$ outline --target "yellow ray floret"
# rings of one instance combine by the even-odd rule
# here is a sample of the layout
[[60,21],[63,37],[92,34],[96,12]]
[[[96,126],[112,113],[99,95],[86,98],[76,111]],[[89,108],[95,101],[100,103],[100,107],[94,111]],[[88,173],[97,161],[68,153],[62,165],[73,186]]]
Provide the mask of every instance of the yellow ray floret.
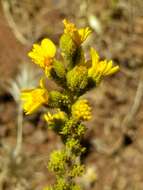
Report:
[[91,59],[92,65],[89,69],[88,72],[88,76],[92,78],[97,82],[95,83],[99,83],[103,77],[114,74],[115,73],[119,70],[119,66],[114,66],[112,60],[110,61],[104,60],[102,61],[101,62],[98,54],[92,47],[90,52],[91,54]]
[[56,52],[56,47],[55,45],[50,39],[46,38],[42,40],[40,45],[38,44],[34,44],[33,47],[32,51],[29,52],[28,55],[33,61],[34,63],[38,65],[45,70],[46,73],[48,73],[52,67],[53,63],[53,60],[55,56]]
[[48,91],[44,88],[39,87],[39,88],[24,90],[22,90],[21,95],[21,99],[23,103],[23,107],[26,114],[27,115],[32,113],[40,107],[41,105],[49,103],[48,102]]
[[69,34],[75,43],[79,46],[83,43],[92,32],[90,28],[89,27],[78,29],[75,25],[75,24],[68,21],[69,20],[64,19],[63,21],[65,29],[64,28],[64,33]]

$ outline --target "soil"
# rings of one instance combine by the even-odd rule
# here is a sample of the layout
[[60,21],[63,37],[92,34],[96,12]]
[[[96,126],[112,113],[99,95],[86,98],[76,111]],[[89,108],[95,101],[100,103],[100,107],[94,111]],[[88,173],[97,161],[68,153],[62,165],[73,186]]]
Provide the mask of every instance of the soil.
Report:
[[[44,37],[50,37],[56,43],[60,34],[62,33],[62,19],[66,17],[71,19],[80,25],[89,25],[88,16],[90,14],[96,15],[100,22],[102,30],[98,33],[95,29],[93,36],[87,43],[85,48],[91,45],[96,48],[103,58],[113,59],[116,63],[120,65],[120,72],[113,76],[103,81],[101,85],[96,89],[85,95],[94,107],[93,114],[94,116],[91,122],[87,123],[88,129],[84,139],[84,143],[88,150],[82,159],[87,168],[94,168],[97,176],[95,180],[88,180],[85,178],[79,180],[84,190],[143,190],[143,100],[142,102],[143,80],[143,11],[142,13],[143,4],[142,0],[128,1],[121,0],[117,1],[94,0],[90,0],[87,8],[85,1],[78,1],[74,0],[72,4],[65,0],[59,1],[41,0],[20,0],[22,1],[15,0],[9,1],[3,6],[2,0],[0,7],[0,99],[0,190],[40,190],[46,185],[54,182],[54,175],[48,172],[47,167],[47,162],[51,151],[62,146],[62,142],[54,132],[47,129],[46,124],[43,120],[40,113],[28,117],[24,116],[22,156],[19,160],[12,160],[12,153],[16,144],[16,131],[18,111],[16,103],[7,89],[7,84],[10,79],[14,78],[18,72],[18,66],[24,62],[30,62],[27,57],[27,53],[31,47],[33,42],[38,41]],[[133,113],[134,103],[138,104],[137,108]],[[83,8],[87,12],[80,12]]]

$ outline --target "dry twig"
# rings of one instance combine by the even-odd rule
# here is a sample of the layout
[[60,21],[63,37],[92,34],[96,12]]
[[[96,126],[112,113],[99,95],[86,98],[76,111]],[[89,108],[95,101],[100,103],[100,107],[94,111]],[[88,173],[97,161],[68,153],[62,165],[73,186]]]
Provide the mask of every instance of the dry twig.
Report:
[[15,22],[11,13],[10,12],[10,4],[8,0],[2,0],[1,3],[2,1],[2,5],[5,16],[10,27],[13,31],[13,32],[18,40],[23,44],[29,44],[29,42],[23,35],[19,30]]
[[126,130],[125,128],[126,128],[130,127],[132,122],[133,122],[136,115],[141,105],[142,100],[143,96],[143,70],[141,73],[140,81],[139,81],[135,97],[132,105],[129,112],[128,113],[125,117],[123,121],[121,126]]

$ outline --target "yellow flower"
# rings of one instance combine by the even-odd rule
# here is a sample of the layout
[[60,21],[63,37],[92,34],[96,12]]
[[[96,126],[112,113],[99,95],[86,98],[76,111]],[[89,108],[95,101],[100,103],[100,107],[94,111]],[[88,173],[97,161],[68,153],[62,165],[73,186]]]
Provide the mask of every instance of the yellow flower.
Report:
[[56,47],[54,43],[49,39],[46,38],[42,40],[40,45],[36,44],[33,45],[33,49],[28,54],[29,57],[32,58],[33,62],[38,65],[46,71],[44,72],[48,75],[53,65],[53,60],[55,56],[56,52]]
[[76,102],[75,103],[72,107],[72,115],[74,119],[86,121],[91,119],[92,117],[91,110],[91,106],[90,108],[88,101],[86,99],[82,99],[80,100],[79,100]]
[[65,28],[64,31],[65,34],[69,34],[75,43],[79,46],[84,42],[91,33],[92,32],[90,28],[89,27],[77,29],[77,28],[74,23],[69,22],[68,20],[64,19],[63,22]]
[[119,66],[114,66],[112,60],[110,61],[105,60],[101,61],[100,60],[99,56],[96,51],[92,48],[91,47],[91,51],[90,54],[91,52],[92,65],[89,69],[88,72],[88,76],[92,78],[94,79],[92,80],[95,80],[97,84],[100,82],[103,77],[114,74],[115,73],[119,70]]
[[23,103],[23,107],[25,112],[26,112],[26,115],[33,113],[34,111],[38,109],[41,105],[49,103],[48,102],[48,92],[44,87],[43,89],[41,85],[39,88],[32,89],[22,90],[21,95],[21,99]]
[[65,112],[61,111],[58,110],[58,112],[54,114],[52,114],[49,112],[46,114],[44,114],[44,118],[49,124],[54,122],[55,120],[59,120],[63,121],[66,120],[67,117],[66,116]]

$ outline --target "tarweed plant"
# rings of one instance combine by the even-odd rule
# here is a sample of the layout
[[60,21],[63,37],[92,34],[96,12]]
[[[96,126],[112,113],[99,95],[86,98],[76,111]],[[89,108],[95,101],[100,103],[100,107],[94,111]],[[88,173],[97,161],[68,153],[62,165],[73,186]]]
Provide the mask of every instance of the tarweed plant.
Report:
[[[21,95],[21,99],[23,103],[23,107],[26,114],[31,114],[42,106],[47,108],[47,112],[43,113],[43,117],[48,124],[48,128],[53,129],[61,138],[65,146],[60,150],[54,150],[49,157],[48,168],[50,171],[55,173],[56,180],[54,185],[45,188],[42,190],[81,190],[80,186],[76,183],[75,178],[84,175],[85,166],[80,162],[80,156],[87,150],[82,145],[81,141],[86,131],[86,126],[82,123],[91,119],[92,117],[92,108],[89,101],[82,97],[86,92],[98,86],[104,78],[115,73],[119,70],[119,66],[115,66],[112,61],[101,60],[98,54],[94,48],[90,49],[91,60],[86,60],[84,51],[82,45],[86,39],[93,33],[89,27],[77,29],[76,25],[65,19],[63,22],[64,26],[64,31],[60,38],[59,43],[61,58],[59,61],[56,57],[56,45],[49,39],[43,39],[40,44],[34,44],[32,49],[28,54],[34,63],[41,67],[44,72],[39,83],[39,86],[35,88],[22,90]],[[53,80],[61,87],[60,90],[48,90],[46,87],[46,78]],[[56,111],[53,113],[52,108]],[[49,112],[50,108],[52,112]]]

